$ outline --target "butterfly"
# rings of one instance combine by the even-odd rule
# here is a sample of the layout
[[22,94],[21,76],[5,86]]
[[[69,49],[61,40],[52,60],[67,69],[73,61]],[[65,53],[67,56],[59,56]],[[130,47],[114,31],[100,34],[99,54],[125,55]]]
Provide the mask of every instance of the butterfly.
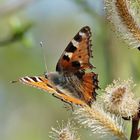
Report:
[[19,79],[20,82],[24,84],[38,88],[47,92],[67,103],[71,104],[82,105],[87,105],[91,106],[92,102],[97,99],[96,98],[97,92],[96,94],[96,89],[98,89],[98,75],[93,72],[86,72],[93,69],[94,67],[90,62],[90,58],[92,57],[91,42],[90,37],[91,39],[91,32],[89,27],[85,26],[78,32],[70,42],[62,54],[56,66],[56,71],[54,72],[45,73],[43,76],[26,76]]

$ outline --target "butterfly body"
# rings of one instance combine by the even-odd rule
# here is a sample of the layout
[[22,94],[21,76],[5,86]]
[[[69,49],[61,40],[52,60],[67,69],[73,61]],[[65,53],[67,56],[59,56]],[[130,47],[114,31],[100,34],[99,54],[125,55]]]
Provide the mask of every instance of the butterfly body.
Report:
[[75,98],[77,98],[81,100],[84,100],[84,97],[82,91],[83,91],[82,86],[82,80],[75,75],[77,74],[73,75],[75,74],[69,74],[64,76],[63,74],[60,74],[56,72],[52,73],[47,73],[47,77],[45,74],[45,77],[49,79],[49,80],[52,84],[53,85],[60,91],[63,92],[69,96],[71,96]]
[[91,35],[90,29],[87,25],[78,32],[68,45],[61,56],[56,66],[56,72],[45,73],[45,75],[43,76],[35,76],[31,77],[27,76],[19,79],[19,81],[25,84],[33,86],[46,91],[54,95],[58,98],[66,102],[73,104],[83,105],[86,104],[90,106],[91,106],[92,102],[96,99],[96,91],[94,90],[98,89],[98,75],[93,72],[86,72],[94,68],[92,64],[90,64],[89,60],[92,56],[91,43],[90,39]]
[[70,75],[66,76],[65,74],[65,76],[56,72],[52,73],[48,73],[46,78],[48,78],[50,82],[51,82],[54,87],[55,87],[60,91],[65,93],[69,96],[71,96],[77,98],[82,98],[82,94],[80,88],[81,81],[74,75]]

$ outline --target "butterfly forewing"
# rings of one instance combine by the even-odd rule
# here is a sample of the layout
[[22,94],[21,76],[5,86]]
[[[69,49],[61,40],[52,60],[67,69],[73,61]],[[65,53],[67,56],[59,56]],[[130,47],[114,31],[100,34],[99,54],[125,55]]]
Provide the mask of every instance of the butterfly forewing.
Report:
[[56,92],[54,87],[49,80],[44,77],[46,76],[35,76],[29,77],[31,76],[25,76],[27,77],[23,77],[18,80],[21,82],[21,83],[29,85],[37,88],[48,92],[51,93],[56,93]]
[[72,103],[83,106],[85,105],[85,102],[82,101],[76,98],[70,96],[69,97],[67,93],[64,93],[54,86],[46,77],[42,76],[35,76],[31,77],[28,76],[21,78],[20,77],[19,81],[24,84],[26,84],[30,86],[35,87],[39,89],[40,89],[52,94],[53,96],[58,98],[68,103]]
[[90,64],[89,60],[92,55],[90,54],[92,53],[91,46],[91,40],[90,42],[91,33],[90,28],[87,26],[86,26],[82,28],[71,41],[68,45],[64,51],[57,64],[56,71],[60,72],[75,72],[79,70],[90,68],[94,67]]

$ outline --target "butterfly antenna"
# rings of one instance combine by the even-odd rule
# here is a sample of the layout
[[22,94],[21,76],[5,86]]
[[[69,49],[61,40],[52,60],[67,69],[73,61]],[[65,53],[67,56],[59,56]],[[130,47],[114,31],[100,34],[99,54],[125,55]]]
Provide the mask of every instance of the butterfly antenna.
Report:
[[48,72],[47,64],[45,54],[45,49],[43,45],[43,42],[41,40],[40,45],[42,49],[43,57],[43,58],[45,65],[45,72],[49,73]]

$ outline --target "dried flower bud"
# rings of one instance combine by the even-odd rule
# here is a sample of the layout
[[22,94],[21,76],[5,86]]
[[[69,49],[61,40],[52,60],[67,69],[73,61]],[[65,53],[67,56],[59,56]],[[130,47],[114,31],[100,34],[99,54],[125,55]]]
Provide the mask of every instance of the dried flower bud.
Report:
[[113,114],[119,115],[123,117],[130,118],[136,115],[138,111],[138,102],[134,99],[134,95],[132,91],[133,87],[134,87],[133,82],[132,80],[123,81],[117,80],[118,81],[113,81],[113,84],[109,85],[105,90],[105,95],[104,93],[103,100],[105,109],[111,113],[115,113]]

